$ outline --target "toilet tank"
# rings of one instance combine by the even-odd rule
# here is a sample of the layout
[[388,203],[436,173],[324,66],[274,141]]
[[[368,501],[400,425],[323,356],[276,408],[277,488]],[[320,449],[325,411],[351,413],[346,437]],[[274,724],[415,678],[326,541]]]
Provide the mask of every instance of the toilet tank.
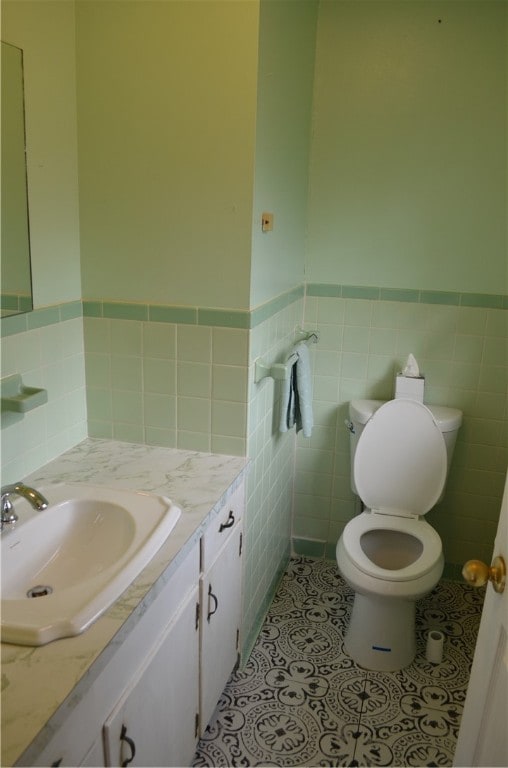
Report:
[[[349,402],[349,415],[350,421],[348,425],[350,432],[350,450],[351,466],[350,471],[351,487],[354,493],[358,495],[354,479],[354,458],[358,441],[365,425],[378,408],[388,401],[380,400],[356,399]],[[431,411],[437,424],[443,435],[447,452],[447,471],[449,471],[458,432],[462,422],[462,412],[454,408],[443,406],[425,405]]]

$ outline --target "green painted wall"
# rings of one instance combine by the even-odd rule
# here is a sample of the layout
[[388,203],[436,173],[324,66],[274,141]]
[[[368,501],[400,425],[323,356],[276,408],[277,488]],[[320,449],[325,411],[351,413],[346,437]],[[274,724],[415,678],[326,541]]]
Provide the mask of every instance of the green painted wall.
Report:
[[[25,49],[33,274],[36,308],[82,297],[243,309],[255,307],[302,281],[317,282],[496,293],[506,291],[506,2],[320,2],[317,30],[316,78],[312,80],[316,6],[314,0],[303,2],[77,2],[77,33],[80,214],[78,218],[74,2],[67,0],[37,2],[4,0],[2,7],[3,37]],[[306,217],[308,133],[312,92],[314,99],[309,213]],[[274,232],[261,234],[259,220],[263,209],[275,212]]]
[[320,0],[314,97],[314,128],[311,173],[307,280],[311,282],[493,293],[507,292],[506,216],[507,78],[507,5],[505,1],[454,2],[386,1],[342,2],[335,0]]
[[[259,50],[253,224],[250,306],[255,307],[303,282],[304,278],[305,247],[312,96],[318,4],[316,0],[262,0],[260,7]],[[272,212],[274,216],[274,227],[272,232],[261,232],[262,212]]]
[[172,304],[248,309],[255,135],[259,3],[255,2],[150,2],[81,2],[77,1],[77,77],[80,172],[81,256],[84,297]]

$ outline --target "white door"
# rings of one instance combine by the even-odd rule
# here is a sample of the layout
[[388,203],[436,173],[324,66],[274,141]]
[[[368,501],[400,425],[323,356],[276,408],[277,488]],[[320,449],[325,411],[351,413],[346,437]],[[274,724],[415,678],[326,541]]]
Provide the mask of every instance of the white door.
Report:
[[[496,593],[490,583],[487,590],[461,725],[454,760],[454,766],[508,766],[508,741],[507,737],[508,709],[508,583],[503,593]],[[495,542],[493,556],[502,556],[508,565],[508,474],[507,476],[498,529]]]

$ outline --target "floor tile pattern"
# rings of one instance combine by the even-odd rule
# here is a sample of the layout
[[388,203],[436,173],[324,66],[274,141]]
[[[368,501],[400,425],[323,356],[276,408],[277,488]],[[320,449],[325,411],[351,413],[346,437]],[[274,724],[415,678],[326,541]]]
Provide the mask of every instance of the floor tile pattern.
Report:
[[[361,669],[343,650],[343,641],[353,601],[353,593],[340,576],[335,562],[295,558],[290,562],[253,651],[245,666],[232,674],[195,755],[193,766],[450,766],[452,762],[485,591],[445,580],[417,605],[417,655],[412,665],[398,672],[374,672]],[[436,666],[425,659],[426,637],[430,629],[440,630],[445,636],[443,661]]]

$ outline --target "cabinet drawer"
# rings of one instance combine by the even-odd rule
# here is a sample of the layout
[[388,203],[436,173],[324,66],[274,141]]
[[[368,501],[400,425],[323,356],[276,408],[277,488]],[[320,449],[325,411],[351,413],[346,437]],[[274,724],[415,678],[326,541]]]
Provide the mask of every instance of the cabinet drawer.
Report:
[[215,518],[211,521],[202,538],[202,559],[201,566],[203,571],[210,567],[220,550],[236,530],[238,525],[242,519],[244,508],[244,485],[242,484],[231,496]]

